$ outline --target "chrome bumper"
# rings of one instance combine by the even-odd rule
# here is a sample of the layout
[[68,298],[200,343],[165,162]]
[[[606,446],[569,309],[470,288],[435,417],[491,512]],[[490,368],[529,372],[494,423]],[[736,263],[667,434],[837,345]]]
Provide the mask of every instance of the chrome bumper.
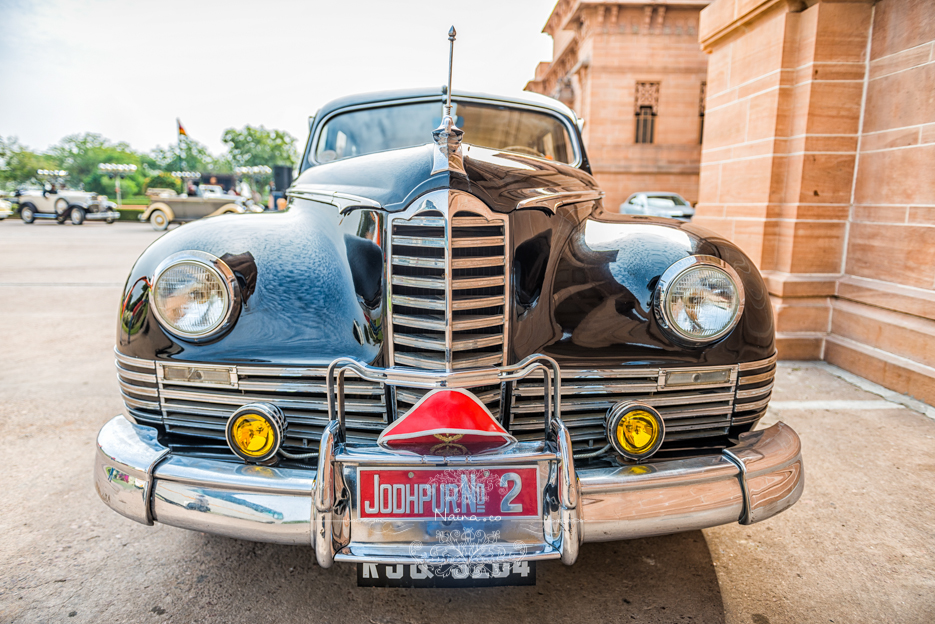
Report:
[[[425,562],[409,545],[427,537],[426,527],[413,527],[411,523],[385,522],[381,530],[362,531],[354,511],[355,500],[343,512],[331,510],[323,493],[334,495],[335,479],[349,479],[355,465],[368,462],[393,463],[389,457],[358,455],[333,458],[341,470],[319,466],[324,473],[331,473],[331,487],[315,487],[318,470],[257,466],[176,455],[158,443],[155,430],[118,416],[105,424],[98,435],[94,474],[95,486],[102,500],[118,513],[143,524],[159,523],[247,540],[316,546],[316,558],[327,567],[332,561]],[[796,503],[805,485],[799,437],[787,424],[779,423],[769,428],[743,435],[739,444],[717,455],[639,465],[577,471],[577,483],[563,494],[560,480],[554,507],[539,522],[539,543],[530,542],[523,552],[506,555],[528,559],[560,558],[566,563],[574,563],[578,543],[630,539],[700,529],[735,522],[748,524],[769,518]],[[489,462],[561,461],[561,452],[550,455],[540,450],[518,448],[513,454],[489,458]],[[529,527],[497,526],[502,532],[529,532]],[[362,544],[354,533],[367,537]]]
[[98,212],[88,212],[84,215],[86,220],[119,220],[120,216],[120,212],[113,210],[105,210]]

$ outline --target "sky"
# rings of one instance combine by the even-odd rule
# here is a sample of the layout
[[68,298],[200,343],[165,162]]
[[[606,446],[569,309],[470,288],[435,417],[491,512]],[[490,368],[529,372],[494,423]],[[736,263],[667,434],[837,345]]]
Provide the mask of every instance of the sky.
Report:
[[541,32],[556,0],[432,0],[346,0],[290,2],[278,0],[163,0],[158,2],[99,0],[0,0],[0,136],[14,136],[32,150],[43,151],[68,134],[94,132],[143,152],[176,142],[176,118],[180,118],[189,136],[217,154],[224,150],[220,139],[224,129],[250,124],[285,130],[305,143],[309,116],[330,99],[354,93],[386,89],[442,85],[447,81],[448,29],[453,23],[458,31],[454,60],[454,88],[505,94],[517,93],[532,79],[537,62],[551,60],[551,38]]

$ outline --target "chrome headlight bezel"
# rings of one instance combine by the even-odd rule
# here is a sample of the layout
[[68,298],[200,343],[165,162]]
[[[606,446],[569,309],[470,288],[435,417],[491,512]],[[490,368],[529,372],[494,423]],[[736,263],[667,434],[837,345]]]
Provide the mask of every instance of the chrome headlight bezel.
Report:
[[[156,268],[148,296],[150,308],[162,329],[181,339],[192,342],[203,342],[215,338],[230,329],[239,316],[242,305],[240,285],[232,269],[221,259],[204,251],[189,250],[173,254],[164,259]],[[194,264],[206,268],[215,275],[226,290],[227,298],[227,308],[221,316],[218,322],[208,329],[197,333],[189,333],[172,326],[163,316],[156,303],[156,291],[159,281],[167,271],[181,264]]]
[[[668,337],[680,345],[695,347],[708,345],[724,337],[734,329],[742,316],[745,302],[745,294],[742,280],[734,268],[720,258],[704,255],[694,255],[679,260],[667,268],[657,283],[654,295],[653,308],[657,321]],[[725,274],[733,284],[738,301],[737,309],[730,323],[715,334],[702,338],[686,333],[671,319],[667,310],[666,300],[672,285],[687,273],[701,267],[717,269]]]

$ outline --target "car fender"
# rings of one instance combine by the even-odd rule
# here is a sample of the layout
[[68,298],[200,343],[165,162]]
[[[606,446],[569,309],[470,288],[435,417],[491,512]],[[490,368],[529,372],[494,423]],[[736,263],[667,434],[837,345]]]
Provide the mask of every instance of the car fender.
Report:
[[[244,214],[235,219],[200,219],[162,235],[140,256],[131,272],[123,294],[124,307],[118,327],[117,344],[121,352],[137,358],[226,363],[290,362],[299,365],[327,366],[334,358],[348,356],[370,364],[380,355],[382,343],[383,276],[382,257],[375,242],[356,239],[382,230],[382,214],[357,210],[341,219],[333,205],[314,204],[275,214]],[[178,338],[162,328],[150,309],[148,295],[159,263],[174,254],[191,250],[203,251],[221,259],[234,271],[241,285],[243,305],[237,322],[226,332],[209,341],[194,343]],[[362,247],[376,248],[377,254],[367,253],[368,266],[355,266]],[[361,278],[362,273],[382,276],[376,284]],[[353,238],[349,251],[348,237]]]
[[153,211],[160,210],[165,213],[170,223],[175,220],[174,212],[168,204],[161,202],[153,202],[144,211],[140,218],[141,221],[147,221]]
[[218,209],[207,216],[208,217],[218,216],[224,214],[243,213],[243,211],[238,204],[234,203],[229,203],[222,206]]

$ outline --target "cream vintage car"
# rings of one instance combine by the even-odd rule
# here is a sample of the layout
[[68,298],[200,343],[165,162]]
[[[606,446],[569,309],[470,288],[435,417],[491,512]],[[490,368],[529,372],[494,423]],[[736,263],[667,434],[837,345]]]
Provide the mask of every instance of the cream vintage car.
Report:
[[242,197],[225,194],[220,186],[202,185],[195,196],[180,195],[168,190],[160,189],[162,192],[152,198],[151,203],[140,216],[141,221],[150,223],[154,230],[161,231],[166,230],[171,223],[183,223],[203,218],[225,214],[238,214],[263,211],[262,207],[246,200]]
[[60,224],[70,222],[79,226],[88,220],[103,221],[110,224],[119,219],[120,213],[115,210],[116,204],[107,200],[106,196],[84,191],[69,189],[60,189],[53,184],[41,189],[28,189],[17,191],[15,197],[22,222],[30,225],[37,219],[53,219]]
[[0,196],[0,221],[1,221],[14,214],[11,202]]

